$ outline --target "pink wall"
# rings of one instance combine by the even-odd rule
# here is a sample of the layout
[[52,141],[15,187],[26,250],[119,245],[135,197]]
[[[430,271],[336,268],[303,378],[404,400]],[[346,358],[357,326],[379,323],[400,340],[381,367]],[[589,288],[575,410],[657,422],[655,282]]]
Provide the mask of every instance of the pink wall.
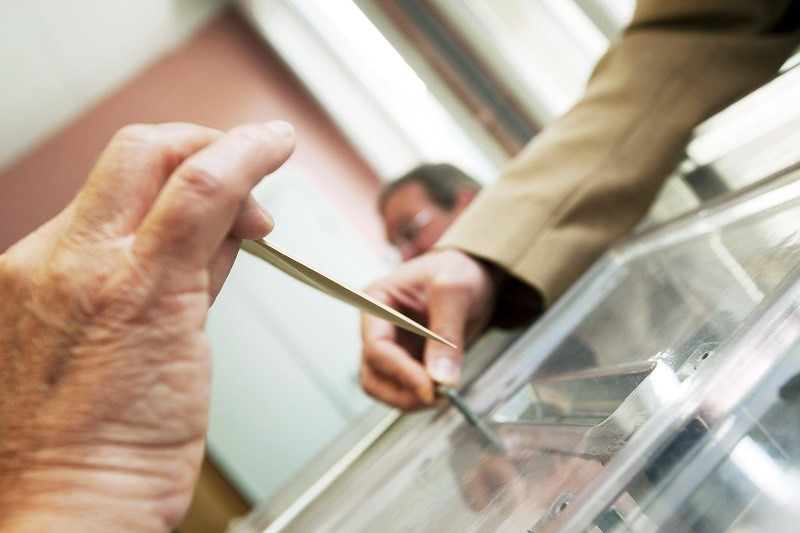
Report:
[[236,14],[225,13],[199,32],[193,39],[146,70],[117,92],[0,173],[0,252],[62,210],[78,189],[95,159],[113,133],[123,125],[136,122],[188,121],[223,129],[242,123],[280,119],[292,121],[298,133],[297,147],[287,166],[310,177],[346,221],[370,243],[377,246],[383,238],[374,206],[379,180],[278,58]]

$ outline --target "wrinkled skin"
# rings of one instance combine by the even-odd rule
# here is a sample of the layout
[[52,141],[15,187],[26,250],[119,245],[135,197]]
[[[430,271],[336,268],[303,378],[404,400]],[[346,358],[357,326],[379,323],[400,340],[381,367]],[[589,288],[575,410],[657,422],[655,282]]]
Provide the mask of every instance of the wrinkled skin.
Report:
[[210,348],[203,330],[206,313],[233,264],[241,238],[260,238],[270,232],[274,222],[249,194],[254,185],[284,162],[294,146],[294,131],[287,123],[243,125],[227,133],[188,124],[126,127],[115,135],[97,162],[80,192],[62,213],[0,255],[0,530],[110,530],[165,531],[176,525],[188,506],[203,454],[210,389]]
[[386,304],[415,319],[456,345],[456,350],[436,341],[425,341],[378,318],[363,314],[361,335],[363,345],[360,372],[361,385],[364,391],[376,399],[404,410],[417,410],[430,405],[436,401],[435,387],[437,383],[453,385],[459,381],[465,346],[488,324],[495,305],[496,293],[490,274],[481,263],[459,250],[434,250],[402,264],[387,276],[369,286],[365,292]]

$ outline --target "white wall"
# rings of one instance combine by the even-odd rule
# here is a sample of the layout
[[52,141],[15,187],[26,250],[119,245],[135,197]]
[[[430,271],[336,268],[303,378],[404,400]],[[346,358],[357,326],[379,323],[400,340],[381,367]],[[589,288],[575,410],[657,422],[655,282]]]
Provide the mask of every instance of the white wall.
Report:
[[52,133],[189,37],[224,6],[224,0],[140,0],[132,1],[110,0],[0,0],[0,128],[0,168],[4,168],[43,138]]
[[[208,446],[212,455],[251,502],[263,501],[271,491],[297,471],[372,403],[359,388],[357,377],[360,355],[359,316],[358,311],[297,281],[260,260],[241,252],[227,281],[210,312],[207,327],[213,350],[213,377]],[[278,225],[268,239],[346,284],[359,288],[386,271],[386,266],[353,233],[307,179],[280,170],[267,179],[253,195],[271,211]]]

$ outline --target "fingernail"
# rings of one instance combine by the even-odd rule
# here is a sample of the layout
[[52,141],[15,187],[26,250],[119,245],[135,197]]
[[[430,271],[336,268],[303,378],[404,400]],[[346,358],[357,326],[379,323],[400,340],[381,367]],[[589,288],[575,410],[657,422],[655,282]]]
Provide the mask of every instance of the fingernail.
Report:
[[268,232],[271,232],[275,225],[275,222],[273,217],[269,211],[262,205],[261,204],[257,204],[259,208],[264,215],[268,224],[269,228]]
[[283,121],[271,121],[266,124],[267,127],[275,133],[282,136],[287,137],[293,137],[295,133],[295,129],[290,123]]
[[436,382],[447,385],[453,385],[459,382],[460,374],[460,365],[451,359],[446,357],[441,357],[430,360],[427,364],[427,370],[430,377]]

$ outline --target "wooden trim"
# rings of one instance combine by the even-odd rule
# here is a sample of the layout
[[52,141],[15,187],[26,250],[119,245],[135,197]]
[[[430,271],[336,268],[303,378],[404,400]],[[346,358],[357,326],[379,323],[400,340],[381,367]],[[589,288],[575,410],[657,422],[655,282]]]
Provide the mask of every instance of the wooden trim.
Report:
[[176,533],[217,533],[226,531],[231,520],[246,514],[250,511],[251,507],[241,494],[236,490],[223,473],[207,455],[202,465],[192,502],[183,520],[176,529]]
[[[515,155],[531,138],[523,138],[506,124],[498,112],[497,107],[483,98],[462,72],[449,59],[430,37],[409,15],[403,3],[392,0],[378,0],[379,6],[417,48],[421,54],[433,67],[472,113],[487,132],[491,134],[509,155]],[[467,42],[430,1],[415,2],[415,8],[425,12],[426,17],[441,31],[443,35],[460,53],[464,55],[479,73],[480,77],[487,81],[503,107],[508,108],[533,136],[541,129],[540,124],[524,110],[523,105],[492,71],[478,56]]]

